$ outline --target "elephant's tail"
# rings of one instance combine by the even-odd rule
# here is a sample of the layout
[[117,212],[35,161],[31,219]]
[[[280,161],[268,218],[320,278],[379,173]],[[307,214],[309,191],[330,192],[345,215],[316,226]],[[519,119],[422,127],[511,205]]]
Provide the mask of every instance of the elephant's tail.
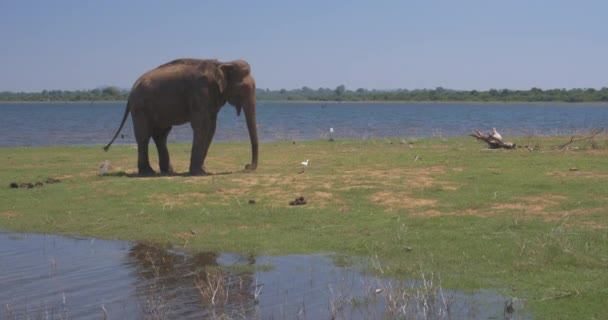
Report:
[[110,147],[117,137],[122,129],[128,116],[130,108],[129,107],[129,103],[127,103],[125,110],[120,126],[116,132],[116,133],[112,139],[103,149],[107,152]]

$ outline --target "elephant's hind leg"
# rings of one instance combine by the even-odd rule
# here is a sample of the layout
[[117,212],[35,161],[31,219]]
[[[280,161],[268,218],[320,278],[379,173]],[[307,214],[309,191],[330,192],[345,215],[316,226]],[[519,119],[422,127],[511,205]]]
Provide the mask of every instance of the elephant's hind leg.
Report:
[[138,175],[150,175],[155,174],[155,172],[150,165],[149,160],[149,155],[148,151],[149,143],[151,136],[146,128],[139,123],[134,120],[134,128],[135,136],[137,144],[138,156]]
[[168,173],[173,173],[173,169],[170,162],[170,158],[167,146],[167,137],[173,127],[169,127],[167,128],[155,128],[153,131],[153,139],[157,148],[158,153],[159,157],[159,165],[161,173],[167,174]]

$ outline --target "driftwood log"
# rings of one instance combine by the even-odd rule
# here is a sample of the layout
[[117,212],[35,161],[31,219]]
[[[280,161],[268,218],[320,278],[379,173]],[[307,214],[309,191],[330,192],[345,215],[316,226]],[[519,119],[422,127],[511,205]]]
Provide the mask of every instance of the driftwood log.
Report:
[[488,148],[493,149],[515,149],[516,147],[517,146],[513,143],[506,141],[505,141],[501,138],[494,137],[493,135],[489,134],[485,134],[475,129],[475,133],[468,135],[475,138],[478,140],[482,140],[488,144]]

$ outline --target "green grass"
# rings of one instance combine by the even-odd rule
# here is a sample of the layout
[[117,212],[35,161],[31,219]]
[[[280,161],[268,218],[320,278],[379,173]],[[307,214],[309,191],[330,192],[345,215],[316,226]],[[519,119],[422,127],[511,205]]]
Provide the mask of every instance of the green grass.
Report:
[[[416,276],[419,272],[441,274],[443,287],[462,290],[496,288],[506,295],[525,299],[536,318],[569,318],[608,319],[608,217],[608,151],[606,137],[574,144],[575,149],[558,151],[553,147],[568,141],[567,137],[519,137],[514,142],[541,148],[531,152],[524,148],[515,150],[479,151],[484,146],[470,138],[436,139],[281,142],[263,143],[260,148],[260,166],[254,174],[240,171],[250,157],[248,143],[216,143],[212,145],[206,165],[214,175],[204,177],[170,176],[143,178],[132,177],[136,167],[136,150],[130,146],[115,146],[106,154],[100,147],[1,148],[0,160],[0,220],[0,228],[15,231],[78,235],[180,246],[192,251],[242,252],[256,254],[291,254],[334,252],[347,256],[376,257],[382,262],[384,274],[404,278]],[[170,148],[174,168],[179,172],[187,172],[190,144],[172,144]],[[9,183],[45,181],[49,177],[60,178],[62,182],[32,189],[10,189]],[[106,159],[114,165],[108,176],[98,177],[99,164]],[[305,206],[288,206],[296,196],[304,196],[308,202]],[[310,158],[309,167],[301,174],[300,162]]]

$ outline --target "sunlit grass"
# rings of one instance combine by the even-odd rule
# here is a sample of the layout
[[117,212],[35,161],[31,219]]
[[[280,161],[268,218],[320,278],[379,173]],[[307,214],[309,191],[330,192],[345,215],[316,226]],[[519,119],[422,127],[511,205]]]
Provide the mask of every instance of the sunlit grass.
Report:
[[[243,252],[257,254],[286,254],[328,252],[366,257],[378,257],[382,262],[385,274],[408,278],[421,272],[441,274],[443,287],[465,290],[492,287],[527,300],[531,310],[542,318],[606,318],[608,250],[608,156],[605,137],[573,144],[569,150],[555,150],[556,146],[568,141],[569,137],[519,137],[512,142],[535,147],[533,152],[526,149],[485,151],[482,144],[470,138],[432,139],[394,139],[263,143],[260,148],[260,165],[256,173],[241,172],[250,157],[249,143],[214,143],[205,165],[213,175],[200,178],[181,175],[144,178],[132,177],[136,170],[136,150],[130,146],[114,146],[107,154],[99,147],[3,148],[0,161],[0,224],[0,228],[17,231],[80,235],[174,245],[193,251]],[[174,168],[181,174],[188,170],[190,144],[172,144],[170,148]],[[9,183],[45,181],[48,177],[59,178],[61,182],[31,189],[10,189]],[[109,175],[99,177],[99,164],[106,159],[113,165]],[[308,204],[290,207],[289,201],[304,196]],[[300,162],[310,158],[309,166],[303,170]]]

